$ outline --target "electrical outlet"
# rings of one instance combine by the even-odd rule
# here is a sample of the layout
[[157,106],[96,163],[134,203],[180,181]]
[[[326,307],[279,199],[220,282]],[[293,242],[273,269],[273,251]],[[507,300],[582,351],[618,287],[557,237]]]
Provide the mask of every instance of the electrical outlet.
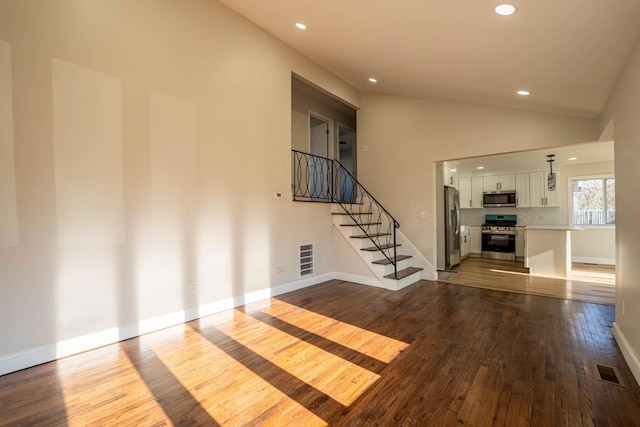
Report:
[[282,273],[284,270],[283,266],[276,266],[275,268],[275,272],[278,273]]
[[281,192],[277,192],[274,194],[274,198],[279,199],[277,198],[282,198],[282,194]]
[[369,148],[368,145],[363,145],[362,147],[362,151],[364,152],[368,152]]
[[198,288],[198,282],[194,281],[190,283],[190,289],[193,293],[197,292]]
[[420,214],[420,218],[423,219],[427,219],[428,217],[428,212],[424,211],[421,211]]

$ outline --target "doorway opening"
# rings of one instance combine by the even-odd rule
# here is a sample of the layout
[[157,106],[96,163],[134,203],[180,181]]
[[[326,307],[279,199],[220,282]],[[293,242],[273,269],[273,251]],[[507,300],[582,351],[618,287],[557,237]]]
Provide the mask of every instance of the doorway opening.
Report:
[[338,141],[337,160],[341,163],[345,170],[339,170],[339,182],[344,184],[340,186],[340,200],[344,202],[350,203],[354,202],[356,197],[354,185],[354,181],[356,176],[356,168],[357,164],[356,131],[349,127],[342,124],[338,124]]

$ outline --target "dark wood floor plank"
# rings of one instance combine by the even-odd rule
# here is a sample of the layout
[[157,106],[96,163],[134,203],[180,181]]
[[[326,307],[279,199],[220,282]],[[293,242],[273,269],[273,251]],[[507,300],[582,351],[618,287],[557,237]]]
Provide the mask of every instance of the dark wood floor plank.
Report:
[[[0,377],[0,425],[185,425],[189,424],[228,425],[294,424],[344,426],[414,425],[533,426],[640,426],[640,389],[615,344],[611,330],[615,312],[612,306],[423,281],[397,292],[333,281],[273,298],[270,304],[260,303],[8,375]],[[611,385],[596,378],[595,363],[616,367],[624,386]]]

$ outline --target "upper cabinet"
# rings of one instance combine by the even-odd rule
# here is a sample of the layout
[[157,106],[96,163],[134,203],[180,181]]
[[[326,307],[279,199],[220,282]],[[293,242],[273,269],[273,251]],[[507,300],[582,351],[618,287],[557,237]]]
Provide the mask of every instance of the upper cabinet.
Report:
[[516,190],[515,176],[513,173],[508,175],[492,176],[487,176],[483,178],[483,192],[501,191],[512,190]]
[[547,172],[534,172],[529,174],[530,176],[530,207],[555,207],[559,206],[558,193],[557,189],[553,191],[549,191],[547,185]]
[[515,174],[516,205],[516,207],[522,208],[526,207],[530,207],[530,174],[526,173]]
[[482,208],[483,178],[484,177],[458,177],[458,187],[460,194],[460,206],[462,209],[471,208]]
[[458,180],[458,185],[460,205],[460,209],[468,208],[472,208],[472,196],[471,177],[459,177]]
[[444,174],[444,185],[447,186],[451,187],[458,188],[458,180],[455,167],[446,163],[445,162],[443,170]]

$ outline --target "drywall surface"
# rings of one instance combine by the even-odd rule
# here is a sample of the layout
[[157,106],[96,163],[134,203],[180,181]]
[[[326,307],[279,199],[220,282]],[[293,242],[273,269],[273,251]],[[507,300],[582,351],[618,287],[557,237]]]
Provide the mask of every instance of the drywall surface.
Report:
[[115,329],[115,333],[90,342],[99,345],[122,336],[120,327],[222,301],[242,301],[245,295],[299,283],[299,244],[313,243],[317,259],[316,278],[335,272],[333,227],[328,205],[291,202],[291,77],[293,72],[356,107],[360,92],[214,0],[169,1],[0,0],[0,272],[0,359],[29,360],[31,349],[57,349],[56,343]]
[[616,281],[616,337],[636,378],[640,382],[640,308],[640,264],[637,259],[640,253],[640,228],[637,223],[640,213],[640,199],[638,195],[640,148],[638,142],[640,138],[640,102],[640,38],[636,43],[619,75],[600,120],[602,132],[613,120],[613,127],[616,182],[616,242],[617,258]]
[[[365,182],[376,197],[400,222],[402,231],[435,266],[436,256],[435,187],[434,162],[452,159],[558,146],[598,140],[598,120],[528,112],[453,102],[402,97],[369,93],[363,93],[361,97],[361,108],[358,112],[359,148],[358,167],[360,179]],[[431,213],[428,218],[420,218],[420,211]]]

